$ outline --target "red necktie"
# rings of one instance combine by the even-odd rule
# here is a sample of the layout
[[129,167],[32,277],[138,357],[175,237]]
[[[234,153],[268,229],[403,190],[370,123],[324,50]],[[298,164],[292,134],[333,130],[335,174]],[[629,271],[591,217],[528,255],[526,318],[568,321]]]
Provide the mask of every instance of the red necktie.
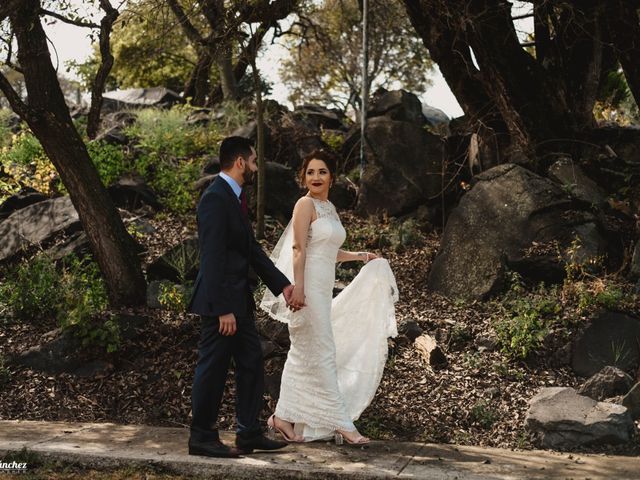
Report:
[[242,212],[245,217],[248,217],[248,207],[246,197],[244,190],[242,190],[240,195],[241,209]]

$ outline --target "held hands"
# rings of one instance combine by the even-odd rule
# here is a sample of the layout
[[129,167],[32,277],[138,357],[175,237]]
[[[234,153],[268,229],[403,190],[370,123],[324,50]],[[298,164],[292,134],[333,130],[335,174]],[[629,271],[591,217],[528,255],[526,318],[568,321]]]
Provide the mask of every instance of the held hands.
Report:
[[293,285],[289,285],[283,289],[283,293],[286,302],[289,309],[295,312],[306,306],[304,292],[302,288]]
[[219,330],[220,334],[224,336],[230,336],[235,334],[237,330],[236,319],[233,313],[223,315],[219,316],[219,325],[220,323]]

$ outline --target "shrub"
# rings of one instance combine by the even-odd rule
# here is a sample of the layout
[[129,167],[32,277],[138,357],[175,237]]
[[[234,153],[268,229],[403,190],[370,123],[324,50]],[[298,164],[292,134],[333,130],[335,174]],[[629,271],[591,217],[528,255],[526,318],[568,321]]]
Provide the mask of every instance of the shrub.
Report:
[[1,387],[10,381],[11,374],[8,368],[6,367],[5,362],[4,356],[0,355],[0,387]]
[[165,309],[177,313],[181,313],[185,312],[191,295],[192,289],[190,285],[183,286],[185,285],[161,283],[160,288],[160,293],[158,298],[160,305]]
[[489,429],[499,418],[499,414],[491,404],[484,400],[480,400],[475,403],[471,409],[469,418],[473,423],[477,423],[482,429]]
[[547,289],[542,283],[535,291],[527,293],[519,275],[514,273],[511,277],[512,284],[508,293],[496,305],[498,312],[492,319],[502,351],[508,357],[522,360],[541,347],[552,326],[561,320],[562,307],[557,298],[558,294],[556,288]]
[[13,317],[23,321],[40,321],[44,319],[56,319],[61,328],[72,331],[74,335],[81,339],[84,346],[99,346],[113,352],[119,344],[119,327],[112,320],[100,321],[100,316],[106,309],[108,304],[106,287],[95,262],[87,258],[80,259],[74,256],[68,257],[59,269],[51,258],[41,253],[29,260],[24,260],[10,273],[5,281],[0,287],[0,293]]
[[189,125],[186,120],[191,107],[178,106],[169,110],[147,109],[139,111],[136,123],[127,129],[127,134],[138,139],[139,146],[141,153],[135,161],[135,170],[146,179],[149,184],[158,194],[163,204],[176,213],[185,213],[193,210],[196,200],[196,193],[192,186],[199,177],[202,161],[199,155],[216,149],[223,137],[216,125],[212,123],[207,126]]
[[62,188],[55,169],[46,155],[39,141],[29,131],[23,131],[18,134],[12,136],[9,144],[4,146],[0,152],[0,163],[5,171],[12,177],[13,181],[5,182],[2,189],[10,193],[16,193],[22,185],[31,187],[43,193],[59,192]]
[[130,170],[127,164],[126,158],[122,148],[118,146],[109,144],[102,141],[95,141],[87,143],[87,150],[95,166],[104,185],[108,186]]
[[0,297],[4,299],[7,308],[15,319],[24,320],[55,318],[59,304],[61,283],[59,274],[52,259],[41,253],[29,261],[24,259],[14,268],[10,270],[6,280],[0,287]]

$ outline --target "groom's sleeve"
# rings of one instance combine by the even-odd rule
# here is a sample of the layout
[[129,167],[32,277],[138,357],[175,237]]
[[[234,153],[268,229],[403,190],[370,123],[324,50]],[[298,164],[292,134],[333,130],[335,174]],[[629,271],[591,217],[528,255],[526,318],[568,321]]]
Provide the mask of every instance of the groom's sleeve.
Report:
[[218,316],[227,314],[233,311],[232,307],[229,302],[231,296],[224,284],[224,275],[226,259],[228,226],[225,202],[221,196],[214,194],[209,194],[200,204],[198,210],[198,222],[199,244],[202,252],[200,270],[202,277],[201,287],[203,287],[203,291],[198,293],[204,296],[211,316]]
[[257,274],[273,294],[275,296],[280,295],[285,287],[292,283],[273,263],[264,251],[253,235],[252,234],[251,259],[251,265]]

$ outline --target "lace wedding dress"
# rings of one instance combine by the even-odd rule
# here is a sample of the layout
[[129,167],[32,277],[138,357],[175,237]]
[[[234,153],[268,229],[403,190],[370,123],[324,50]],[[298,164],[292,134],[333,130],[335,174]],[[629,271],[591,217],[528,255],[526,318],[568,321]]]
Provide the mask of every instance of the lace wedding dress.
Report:
[[[276,298],[268,290],[259,306],[275,319],[288,323],[291,345],[283,372],[279,399],[275,413],[277,417],[295,424],[294,431],[308,441],[331,437],[336,429],[351,431],[356,430],[353,422],[371,402],[380,382],[387,356],[387,338],[397,335],[394,304],[398,298],[395,279],[387,261],[383,259],[372,260],[364,266],[356,277],[336,298],[332,299],[337,253],[347,235],[331,202],[313,199],[317,216],[310,226],[306,247],[305,278],[306,307],[295,313],[287,309],[282,295]],[[290,223],[272,253],[272,260],[283,273],[293,280],[292,250],[293,231]]]

